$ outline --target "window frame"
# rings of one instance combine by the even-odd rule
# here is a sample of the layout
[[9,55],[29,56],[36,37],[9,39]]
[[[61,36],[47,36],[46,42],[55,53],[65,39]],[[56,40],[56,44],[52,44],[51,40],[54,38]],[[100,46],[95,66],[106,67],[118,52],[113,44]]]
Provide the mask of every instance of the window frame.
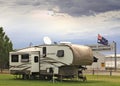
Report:
[[58,50],[57,53],[57,55],[55,56],[60,57],[64,57],[65,55],[64,50]]
[[[21,54],[21,62],[29,62],[29,54]],[[27,58],[26,59],[26,57],[27,57]]]
[[38,56],[34,56],[34,62],[37,63],[39,62],[39,57]]
[[[11,62],[19,62],[19,55],[11,55]],[[14,56],[14,57],[13,58],[13,56]],[[17,58],[17,59],[16,60],[16,58]]]
[[44,47],[42,49],[44,59],[46,57],[47,49],[48,48]]

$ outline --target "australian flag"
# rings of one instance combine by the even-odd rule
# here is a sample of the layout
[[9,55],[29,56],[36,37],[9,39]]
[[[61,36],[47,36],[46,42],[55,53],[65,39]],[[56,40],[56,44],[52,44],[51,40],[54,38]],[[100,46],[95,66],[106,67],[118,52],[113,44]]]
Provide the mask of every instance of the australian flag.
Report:
[[99,44],[108,45],[108,40],[100,35],[99,33],[98,35],[98,40],[97,41]]

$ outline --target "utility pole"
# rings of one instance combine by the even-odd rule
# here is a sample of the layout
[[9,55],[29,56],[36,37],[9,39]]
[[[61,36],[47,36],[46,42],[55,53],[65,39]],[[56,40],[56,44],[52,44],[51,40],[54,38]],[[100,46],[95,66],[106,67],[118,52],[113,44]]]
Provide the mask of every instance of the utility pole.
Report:
[[41,58],[40,51],[38,51],[39,57],[38,59],[39,63],[39,78],[40,80],[41,68]]
[[113,41],[114,45],[114,52],[115,64],[115,72],[117,69],[117,54],[116,56],[117,52],[116,47],[117,45],[115,41]]

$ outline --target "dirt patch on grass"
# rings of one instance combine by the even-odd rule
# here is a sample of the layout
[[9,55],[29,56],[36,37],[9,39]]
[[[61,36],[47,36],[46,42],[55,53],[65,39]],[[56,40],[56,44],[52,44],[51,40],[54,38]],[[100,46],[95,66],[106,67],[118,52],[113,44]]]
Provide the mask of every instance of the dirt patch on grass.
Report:
[[0,71],[0,74],[9,74],[9,70],[7,69],[3,69],[5,70]]

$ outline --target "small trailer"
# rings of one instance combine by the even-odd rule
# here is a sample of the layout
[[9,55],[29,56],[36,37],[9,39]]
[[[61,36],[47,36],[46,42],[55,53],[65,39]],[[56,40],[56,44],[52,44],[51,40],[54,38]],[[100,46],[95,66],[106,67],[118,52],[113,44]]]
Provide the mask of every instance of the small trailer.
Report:
[[90,48],[87,46],[78,45],[72,44],[52,44],[48,45],[44,44],[46,45],[34,46],[30,47],[21,49],[16,51],[10,52],[9,58],[10,68],[10,73],[16,75],[21,75],[23,79],[33,79],[37,78],[42,79],[48,79],[50,80],[54,78],[55,77],[60,80],[64,79],[65,78],[73,78],[77,77],[84,80],[87,79],[82,75],[82,71],[86,68],[83,68],[87,65],[91,65],[93,62],[93,54],[91,48]]

